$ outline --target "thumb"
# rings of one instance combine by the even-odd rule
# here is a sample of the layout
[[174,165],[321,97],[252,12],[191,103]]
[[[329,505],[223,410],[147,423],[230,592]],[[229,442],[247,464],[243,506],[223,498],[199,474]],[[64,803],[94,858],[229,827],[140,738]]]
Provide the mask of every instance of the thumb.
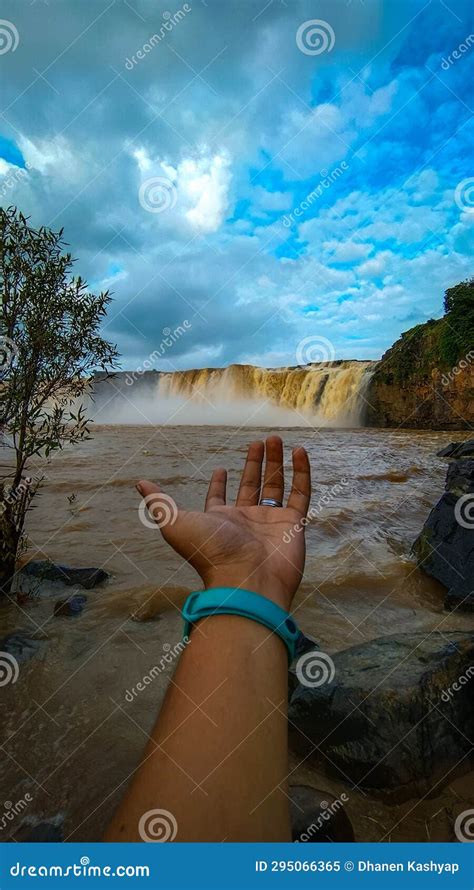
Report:
[[166,537],[167,528],[173,525],[178,518],[179,511],[177,505],[172,497],[161,490],[157,484],[146,480],[141,480],[136,486],[137,490],[142,498],[138,510],[140,520],[145,527],[152,527],[156,524],[160,529],[163,535]]

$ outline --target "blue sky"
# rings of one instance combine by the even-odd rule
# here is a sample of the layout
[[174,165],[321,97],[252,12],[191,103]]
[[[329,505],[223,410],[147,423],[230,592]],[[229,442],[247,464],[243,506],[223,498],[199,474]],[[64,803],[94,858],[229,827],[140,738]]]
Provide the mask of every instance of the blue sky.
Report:
[[95,289],[110,288],[115,296],[104,331],[120,348],[123,368],[139,367],[171,331],[187,322],[186,330],[152,362],[163,369],[225,365],[237,361],[269,366],[297,363],[301,341],[320,338],[337,358],[378,358],[406,328],[441,314],[444,289],[473,274],[474,21],[470,3],[459,0],[347,0],[316,3],[303,0],[199,0],[179,5],[145,0],[25,0],[5,1],[0,26],[0,194],[2,205],[17,204],[35,225],[63,226],[79,271]]

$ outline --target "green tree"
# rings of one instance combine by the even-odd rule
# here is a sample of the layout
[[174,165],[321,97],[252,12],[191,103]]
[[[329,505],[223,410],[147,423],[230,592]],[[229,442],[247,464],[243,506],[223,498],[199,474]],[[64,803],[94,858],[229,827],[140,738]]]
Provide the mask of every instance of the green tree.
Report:
[[474,348],[474,278],[462,282],[446,290],[444,299],[445,323],[442,332],[440,345],[442,357],[447,364],[453,366],[461,358]]
[[88,395],[90,375],[96,371],[110,373],[116,365],[117,353],[116,348],[102,337],[100,331],[110,300],[109,292],[90,294],[85,281],[71,273],[74,261],[69,253],[64,253],[63,230],[55,232],[43,227],[36,230],[28,225],[28,220],[14,207],[0,210],[0,289],[3,297],[0,321],[0,429],[3,458],[0,468],[0,591],[9,594],[24,531],[26,514],[42,480],[41,476],[32,479],[27,475],[34,459],[46,458],[67,443],[75,443],[89,436],[87,412],[81,399]]

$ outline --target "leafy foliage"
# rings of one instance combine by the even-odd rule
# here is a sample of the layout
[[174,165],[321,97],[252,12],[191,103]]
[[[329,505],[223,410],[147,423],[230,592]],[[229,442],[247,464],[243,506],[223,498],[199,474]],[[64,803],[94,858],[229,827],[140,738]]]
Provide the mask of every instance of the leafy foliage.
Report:
[[404,332],[383,357],[380,368],[376,373],[377,378],[387,384],[405,385],[410,381],[418,381],[427,380],[434,369],[449,370],[474,347],[474,278],[447,289],[444,301],[445,316],[438,320],[431,319]]
[[23,476],[32,458],[48,456],[66,443],[75,443],[87,437],[89,431],[86,410],[81,400],[88,388],[88,379],[93,371],[110,372],[116,364],[117,350],[101,336],[100,330],[111,298],[107,291],[96,295],[89,293],[86,282],[72,275],[73,259],[69,253],[64,253],[63,231],[55,232],[43,227],[37,230],[30,227],[26,218],[14,207],[0,210],[0,287],[2,295],[2,309],[0,323],[0,347],[2,351],[0,371],[0,425],[3,446],[14,450],[15,462],[13,471],[0,479],[0,489],[3,493],[3,517],[14,523],[17,545],[23,530],[25,515],[40,480],[24,484]]

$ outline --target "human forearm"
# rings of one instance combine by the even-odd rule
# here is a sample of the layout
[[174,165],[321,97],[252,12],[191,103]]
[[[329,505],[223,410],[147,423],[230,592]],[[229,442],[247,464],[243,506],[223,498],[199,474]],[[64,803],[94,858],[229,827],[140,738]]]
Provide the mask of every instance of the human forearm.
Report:
[[159,808],[173,813],[178,825],[177,841],[273,841],[290,839],[288,799],[285,792],[287,769],[287,651],[281,640],[257,622],[234,616],[220,616],[201,620],[192,633],[190,642],[182,656],[137,774],[107,833],[106,840],[139,841],[138,824],[143,813]]

